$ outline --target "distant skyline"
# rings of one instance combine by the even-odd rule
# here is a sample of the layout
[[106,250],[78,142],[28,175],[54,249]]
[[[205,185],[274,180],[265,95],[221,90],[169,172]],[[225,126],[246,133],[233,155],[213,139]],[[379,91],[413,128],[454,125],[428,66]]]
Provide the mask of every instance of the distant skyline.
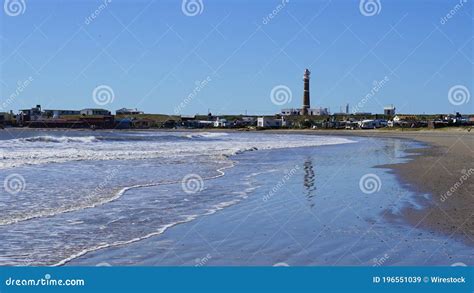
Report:
[[45,108],[63,109],[106,108],[114,111],[121,108],[137,108],[147,113],[183,114],[205,114],[209,110],[215,114],[274,114],[282,108],[300,108],[303,101],[303,74],[305,67],[311,70],[311,107],[328,107],[333,112],[339,112],[349,102],[351,111],[382,113],[383,107],[393,104],[399,113],[474,113],[473,0],[408,0],[248,1],[189,0],[179,1],[127,0],[71,1],[50,0],[46,1],[3,0],[0,30],[0,111],[16,110],[40,104]]

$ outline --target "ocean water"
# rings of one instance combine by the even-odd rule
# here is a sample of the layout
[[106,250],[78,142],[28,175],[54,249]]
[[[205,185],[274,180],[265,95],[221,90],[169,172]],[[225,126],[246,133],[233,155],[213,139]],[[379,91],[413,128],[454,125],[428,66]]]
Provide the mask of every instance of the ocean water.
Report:
[[297,265],[342,264],[357,265],[369,262],[391,264],[449,264],[457,262],[472,263],[471,250],[460,241],[411,227],[396,217],[404,205],[417,205],[417,195],[403,187],[392,173],[374,166],[404,161],[405,149],[420,146],[405,140],[325,136],[294,134],[191,132],[125,131],[71,131],[7,130],[0,134],[0,176],[4,183],[0,199],[0,265],[95,265],[103,263],[114,265],[192,265],[197,258],[210,254],[215,265],[270,265],[281,262]]

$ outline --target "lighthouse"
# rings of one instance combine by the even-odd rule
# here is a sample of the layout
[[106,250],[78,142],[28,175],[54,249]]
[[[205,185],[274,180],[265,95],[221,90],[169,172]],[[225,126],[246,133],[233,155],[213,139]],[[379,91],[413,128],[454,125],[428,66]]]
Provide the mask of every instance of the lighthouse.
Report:
[[308,115],[308,109],[310,109],[310,89],[309,85],[310,77],[311,72],[307,69],[305,69],[303,78],[304,84],[303,107],[302,105],[302,115]]

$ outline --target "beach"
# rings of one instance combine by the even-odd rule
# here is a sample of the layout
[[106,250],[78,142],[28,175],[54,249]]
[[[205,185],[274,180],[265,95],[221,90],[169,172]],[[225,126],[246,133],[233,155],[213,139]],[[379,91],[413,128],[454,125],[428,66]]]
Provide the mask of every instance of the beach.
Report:
[[414,159],[406,164],[398,164],[390,166],[403,181],[419,192],[433,194],[432,198],[428,201],[421,200],[426,210],[421,211],[410,209],[404,211],[406,219],[413,225],[432,230],[441,231],[450,237],[459,237],[471,245],[474,245],[474,180],[473,176],[474,160],[474,133],[470,132],[447,131],[449,132],[435,132],[403,133],[403,135],[395,135],[391,137],[404,137],[427,143],[429,147],[414,151]]
[[3,196],[0,201],[5,208],[1,218],[2,240],[2,263],[10,265],[248,265],[445,265],[473,263],[471,234],[472,182],[469,176],[449,196],[445,195],[472,166],[472,133],[462,132],[316,131],[269,131],[244,133],[237,131],[70,131],[32,130],[12,138],[3,136],[2,176],[20,174],[26,182],[26,190],[14,196]]

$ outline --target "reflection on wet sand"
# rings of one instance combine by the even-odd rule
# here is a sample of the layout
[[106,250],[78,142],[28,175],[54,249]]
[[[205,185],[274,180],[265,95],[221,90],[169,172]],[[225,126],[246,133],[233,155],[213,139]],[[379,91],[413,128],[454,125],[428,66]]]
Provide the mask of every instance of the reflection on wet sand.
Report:
[[309,203],[311,208],[314,207],[313,197],[314,197],[316,189],[316,185],[315,184],[316,178],[314,170],[313,163],[312,159],[309,157],[305,159],[304,166],[304,185],[306,192],[306,197]]

